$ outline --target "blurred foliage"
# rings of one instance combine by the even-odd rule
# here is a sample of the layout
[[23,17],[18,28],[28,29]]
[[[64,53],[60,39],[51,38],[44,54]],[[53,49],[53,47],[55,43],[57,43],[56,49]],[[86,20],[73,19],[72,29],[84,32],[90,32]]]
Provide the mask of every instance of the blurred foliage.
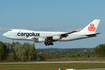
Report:
[[6,58],[7,52],[7,47],[4,43],[0,41],[0,61],[3,60],[7,59]]
[[11,61],[32,61],[38,59],[36,58],[37,52],[35,48],[35,45],[33,44],[26,43],[22,44],[18,42],[12,43],[14,44],[0,42],[0,60],[4,60],[2,59],[6,60]]
[[9,61],[15,61],[15,56],[13,52],[9,53],[8,58],[9,56]]
[[93,51],[95,57],[105,57],[105,44],[101,44],[97,46],[96,46]]
[[0,61],[6,61],[4,60],[9,61],[34,61],[38,60],[36,61],[41,61],[49,59],[58,58],[58,59],[63,58],[79,57],[84,57],[88,58],[96,56],[94,57],[105,57],[105,44],[101,44],[97,46],[94,48],[67,48],[63,49],[65,48],[58,49],[60,48],[56,48],[40,49],[35,49],[35,44],[30,44],[26,42],[22,44],[18,42],[12,43],[14,44],[8,43],[4,43],[0,41]]

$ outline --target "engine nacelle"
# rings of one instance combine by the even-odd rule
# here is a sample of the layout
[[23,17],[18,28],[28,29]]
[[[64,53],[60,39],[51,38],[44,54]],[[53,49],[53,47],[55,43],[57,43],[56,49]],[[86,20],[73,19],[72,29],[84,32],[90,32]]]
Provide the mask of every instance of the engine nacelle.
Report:
[[45,38],[38,38],[38,41],[41,42],[45,42]]
[[61,36],[53,36],[53,40],[56,40],[61,39]]

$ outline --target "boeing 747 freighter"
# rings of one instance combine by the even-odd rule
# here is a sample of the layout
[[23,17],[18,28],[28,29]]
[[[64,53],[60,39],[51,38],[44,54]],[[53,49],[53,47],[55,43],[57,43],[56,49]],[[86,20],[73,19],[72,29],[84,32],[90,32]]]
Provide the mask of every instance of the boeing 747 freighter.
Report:
[[80,31],[80,29],[70,32],[55,32],[41,31],[36,31],[21,29],[12,29],[9,31],[3,34],[4,37],[14,40],[26,40],[33,41],[37,43],[41,42],[45,42],[44,43],[46,46],[53,45],[53,42],[60,41],[71,41],[81,39],[93,37],[95,37],[99,34],[101,33],[96,33],[96,30],[100,21],[99,19],[96,19],[93,21]]

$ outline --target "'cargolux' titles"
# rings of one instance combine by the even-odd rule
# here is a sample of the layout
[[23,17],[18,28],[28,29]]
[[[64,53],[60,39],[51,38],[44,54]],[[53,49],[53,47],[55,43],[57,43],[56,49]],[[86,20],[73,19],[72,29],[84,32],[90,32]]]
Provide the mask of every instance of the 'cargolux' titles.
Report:
[[33,33],[35,32],[29,33],[19,33],[21,32],[17,33],[17,36],[24,36],[28,37],[31,36],[40,36],[40,33]]

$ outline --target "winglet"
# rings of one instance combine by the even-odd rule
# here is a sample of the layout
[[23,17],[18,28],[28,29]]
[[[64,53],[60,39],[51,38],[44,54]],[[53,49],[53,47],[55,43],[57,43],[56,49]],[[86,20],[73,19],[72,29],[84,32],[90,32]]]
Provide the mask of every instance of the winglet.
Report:
[[82,29],[80,28],[75,31],[80,31]]

